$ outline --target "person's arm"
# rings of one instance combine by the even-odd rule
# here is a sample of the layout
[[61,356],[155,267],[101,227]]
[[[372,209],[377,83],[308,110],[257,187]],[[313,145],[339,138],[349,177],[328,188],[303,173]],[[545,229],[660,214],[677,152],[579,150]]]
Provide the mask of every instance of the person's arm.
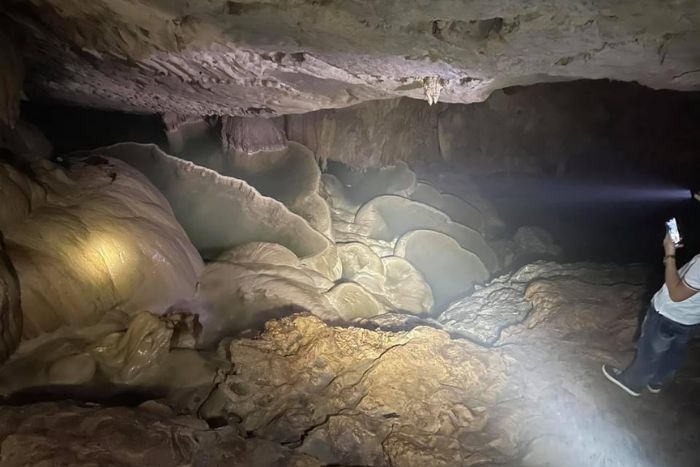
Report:
[[680,302],[689,298],[696,294],[698,291],[688,286],[680,276],[678,272],[675,255],[676,251],[676,247],[668,234],[667,234],[663,242],[665,254],[664,262],[665,266],[665,283],[668,289],[671,300],[675,302]]

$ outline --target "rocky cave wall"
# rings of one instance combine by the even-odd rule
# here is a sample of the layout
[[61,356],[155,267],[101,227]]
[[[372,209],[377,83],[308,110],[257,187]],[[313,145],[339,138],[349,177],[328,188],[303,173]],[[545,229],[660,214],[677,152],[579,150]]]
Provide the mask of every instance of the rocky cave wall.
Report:
[[483,103],[433,105],[409,99],[370,102],[345,109],[322,111],[286,117],[288,138],[302,143],[313,149],[321,160],[336,160],[355,167],[390,164],[397,160],[413,162],[441,160],[479,174],[499,173],[561,174],[565,172],[618,171],[637,169],[673,178],[695,168],[696,152],[700,142],[700,130],[696,123],[700,118],[700,93],[656,91],[634,84],[599,80],[514,87],[496,91]]
[[[660,150],[683,161],[697,142],[695,94],[656,94],[641,86],[592,81],[519,87],[531,83],[607,77],[684,91],[697,90],[698,12],[693,1],[662,5],[633,2],[458,2],[215,1],[12,0],[0,6],[4,30],[0,42],[0,193],[0,283],[0,439],[0,463],[8,465],[95,462],[135,465],[227,464],[238,465],[558,465],[565,459],[638,465],[641,459],[695,465],[697,420],[658,401],[634,407],[616,398],[598,373],[600,361],[627,360],[649,270],[640,265],[562,264],[537,260],[562,253],[546,231],[526,227],[510,233],[475,188],[462,199],[424,181],[406,164],[438,163],[444,173],[456,168],[478,175],[502,172],[564,173],[585,166],[601,171],[610,160],[656,164]],[[94,108],[137,112],[139,116],[85,112],[54,106],[56,101]],[[685,378],[688,400],[698,400],[696,384]],[[677,424],[688,427],[689,438],[678,441]],[[474,185],[460,173],[460,185]]]
[[321,164],[334,160],[356,168],[377,167],[403,161],[413,164],[445,163],[468,170],[471,174],[521,173],[554,175],[634,170],[684,182],[696,168],[696,149],[700,143],[700,131],[696,124],[700,116],[700,92],[654,91],[636,84],[599,80],[541,84],[497,90],[483,103],[429,105],[424,101],[405,98],[373,101],[342,109],[330,109],[269,119],[273,125],[258,117],[224,119],[180,116],[170,113],[162,117],[89,110],[38,101],[24,103],[25,119],[35,122],[61,152],[113,144],[124,140],[157,144],[168,151],[182,151],[183,138],[195,139],[191,129],[177,130],[188,119],[200,122],[207,130],[209,142],[201,140],[191,150],[210,152],[212,146],[249,152],[282,147],[289,141],[297,141],[312,150]]
[[193,115],[278,115],[349,106],[370,100],[404,97],[459,103],[484,101],[494,90],[517,85],[585,78],[605,78],[638,82],[654,88],[697,90],[700,77],[697,60],[700,53],[700,10],[694,0],[672,2],[604,1],[584,3],[565,1],[456,2],[449,0],[428,1],[350,2],[308,0],[262,1],[174,1],[150,0],[138,2],[55,0],[9,0],[0,5],[0,14],[16,26],[16,36],[28,68],[27,94],[48,97],[85,106],[146,113],[169,111]]

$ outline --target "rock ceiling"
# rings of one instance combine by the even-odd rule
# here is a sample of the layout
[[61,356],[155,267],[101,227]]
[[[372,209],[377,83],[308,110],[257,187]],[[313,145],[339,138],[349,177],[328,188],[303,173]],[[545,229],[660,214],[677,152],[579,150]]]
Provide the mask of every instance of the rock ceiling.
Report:
[[605,78],[639,82],[650,87],[683,90],[700,90],[700,1],[640,2],[636,0],[581,2],[550,0],[493,2],[484,0],[470,2],[413,0],[399,1],[282,0],[278,1],[168,0],[8,0],[0,10],[19,43],[27,68],[26,95],[48,97],[93,107],[148,113],[172,111],[182,114],[260,115],[267,116],[349,106],[370,100],[404,96],[432,101],[469,103],[483,100],[494,90],[509,86],[583,78]]

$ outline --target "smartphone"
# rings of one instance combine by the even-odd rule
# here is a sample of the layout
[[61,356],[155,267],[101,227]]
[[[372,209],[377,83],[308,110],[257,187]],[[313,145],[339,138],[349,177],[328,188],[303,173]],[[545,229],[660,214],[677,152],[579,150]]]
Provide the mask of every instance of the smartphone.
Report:
[[677,247],[681,243],[681,237],[678,228],[677,223],[675,218],[672,218],[666,222],[667,231],[672,240]]

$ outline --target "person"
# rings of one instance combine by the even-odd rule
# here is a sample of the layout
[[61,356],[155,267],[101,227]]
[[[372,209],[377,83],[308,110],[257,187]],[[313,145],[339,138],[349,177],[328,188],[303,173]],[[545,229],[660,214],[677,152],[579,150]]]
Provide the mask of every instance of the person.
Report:
[[700,253],[678,271],[676,264],[676,245],[667,233],[663,243],[664,249],[665,283],[654,296],[642,324],[635,357],[628,367],[622,370],[609,365],[603,365],[602,370],[606,378],[630,395],[637,396],[645,389],[652,393],[657,393],[672,380],[676,371],[684,362],[690,341],[694,334],[700,327]]

